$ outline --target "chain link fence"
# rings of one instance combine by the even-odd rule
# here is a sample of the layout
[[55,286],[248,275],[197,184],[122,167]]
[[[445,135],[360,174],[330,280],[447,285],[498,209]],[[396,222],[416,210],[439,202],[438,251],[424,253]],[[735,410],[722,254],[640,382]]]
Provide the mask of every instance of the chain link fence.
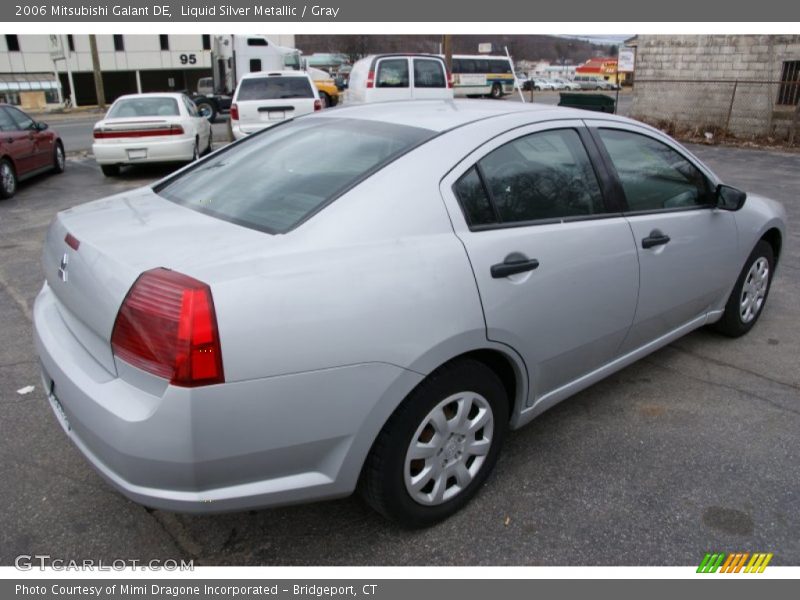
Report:
[[636,79],[633,88],[633,98],[629,113],[631,117],[648,123],[679,137],[715,140],[732,138],[788,147],[800,147],[800,72],[794,78],[779,81],[725,80]]

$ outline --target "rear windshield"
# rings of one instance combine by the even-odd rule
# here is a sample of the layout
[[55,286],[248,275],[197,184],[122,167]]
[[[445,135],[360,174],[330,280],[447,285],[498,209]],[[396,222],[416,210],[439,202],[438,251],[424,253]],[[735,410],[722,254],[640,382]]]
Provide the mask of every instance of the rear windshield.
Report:
[[224,220],[269,233],[283,233],[293,228],[344,192],[408,150],[434,136],[435,132],[425,129],[364,120],[329,118],[302,118],[263,131],[223,150],[194,168],[157,187],[155,191],[168,200]]
[[106,118],[125,118],[159,116],[179,116],[178,102],[174,98],[168,97],[147,97],[145,98],[136,98],[122,99],[116,102],[109,111]]
[[313,98],[314,94],[309,81],[306,77],[293,77],[274,76],[270,77],[248,78],[241,80],[236,101],[267,100],[293,98]]

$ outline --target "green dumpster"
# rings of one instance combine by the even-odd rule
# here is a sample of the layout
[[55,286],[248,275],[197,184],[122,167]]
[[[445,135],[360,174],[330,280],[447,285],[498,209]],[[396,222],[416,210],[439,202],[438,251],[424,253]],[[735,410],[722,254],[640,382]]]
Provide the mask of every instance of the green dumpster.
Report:
[[603,94],[573,93],[567,93],[561,92],[560,97],[559,106],[575,108],[600,112],[611,113],[615,113],[615,101],[613,97]]

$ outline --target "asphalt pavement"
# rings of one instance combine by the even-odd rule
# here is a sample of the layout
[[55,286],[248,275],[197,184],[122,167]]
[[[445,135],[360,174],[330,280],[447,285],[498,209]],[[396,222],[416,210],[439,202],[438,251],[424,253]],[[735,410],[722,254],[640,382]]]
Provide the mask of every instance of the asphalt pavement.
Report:
[[[91,158],[71,158],[64,174],[43,176],[22,184],[14,199],[0,201],[0,500],[0,565],[10,565],[18,554],[46,554],[63,559],[194,559],[196,564],[351,565],[697,565],[707,551],[773,551],[775,565],[800,564],[800,308],[800,197],[800,154],[701,146],[692,149],[729,183],[782,200],[789,211],[790,233],[764,314],[747,337],[732,341],[705,330],[697,331],[553,408],[522,430],[511,433],[492,478],[465,510],[443,523],[423,531],[404,531],[374,514],[356,497],[315,504],[219,515],[189,516],[148,510],[122,497],[103,482],[64,435],[44,397],[32,344],[31,308],[42,281],[40,254],[46,226],[58,210],[141,185],[166,174],[164,169],[134,169],[117,179],[105,179]],[[16,391],[33,384],[34,392],[22,396]]]

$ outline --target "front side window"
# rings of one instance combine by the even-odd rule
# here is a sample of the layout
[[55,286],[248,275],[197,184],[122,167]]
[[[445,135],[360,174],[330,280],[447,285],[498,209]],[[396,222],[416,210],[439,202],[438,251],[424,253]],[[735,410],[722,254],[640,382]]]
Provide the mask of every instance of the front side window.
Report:
[[[493,213],[485,209],[473,176],[470,171],[458,181],[454,189],[471,225],[490,224],[498,217],[500,223],[517,223],[588,216],[605,212],[605,207],[596,175],[578,133],[572,129],[560,129],[531,134],[517,139],[497,148],[478,162],[477,173],[481,176],[484,192],[494,208]],[[478,219],[491,219],[482,223]]]
[[413,147],[435,136],[435,131],[374,121],[335,118],[292,120],[263,131],[212,156],[196,168],[185,172],[155,189],[164,198],[220,219],[270,233],[283,233],[293,228],[346,190]]
[[648,136],[627,131],[600,128],[598,133],[611,159],[623,187],[629,210],[633,212],[687,208],[710,205],[711,201],[711,192],[709,182],[700,170],[677,152],[665,144]]
[[409,87],[409,77],[408,60],[404,58],[400,59],[385,59],[379,62],[376,84],[377,88],[405,88]]
[[414,59],[414,86],[418,88],[444,88],[446,85],[443,66],[439,61],[430,59]]
[[17,126],[15,122],[11,117],[8,111],[0,107],[0,131],[9,132],[17,130]]
[[28,115],[17,109],[12,107],[6,107],[6,108],[17,125],[17,129],[22,130],[28,130],[34,128],[34,121]]

